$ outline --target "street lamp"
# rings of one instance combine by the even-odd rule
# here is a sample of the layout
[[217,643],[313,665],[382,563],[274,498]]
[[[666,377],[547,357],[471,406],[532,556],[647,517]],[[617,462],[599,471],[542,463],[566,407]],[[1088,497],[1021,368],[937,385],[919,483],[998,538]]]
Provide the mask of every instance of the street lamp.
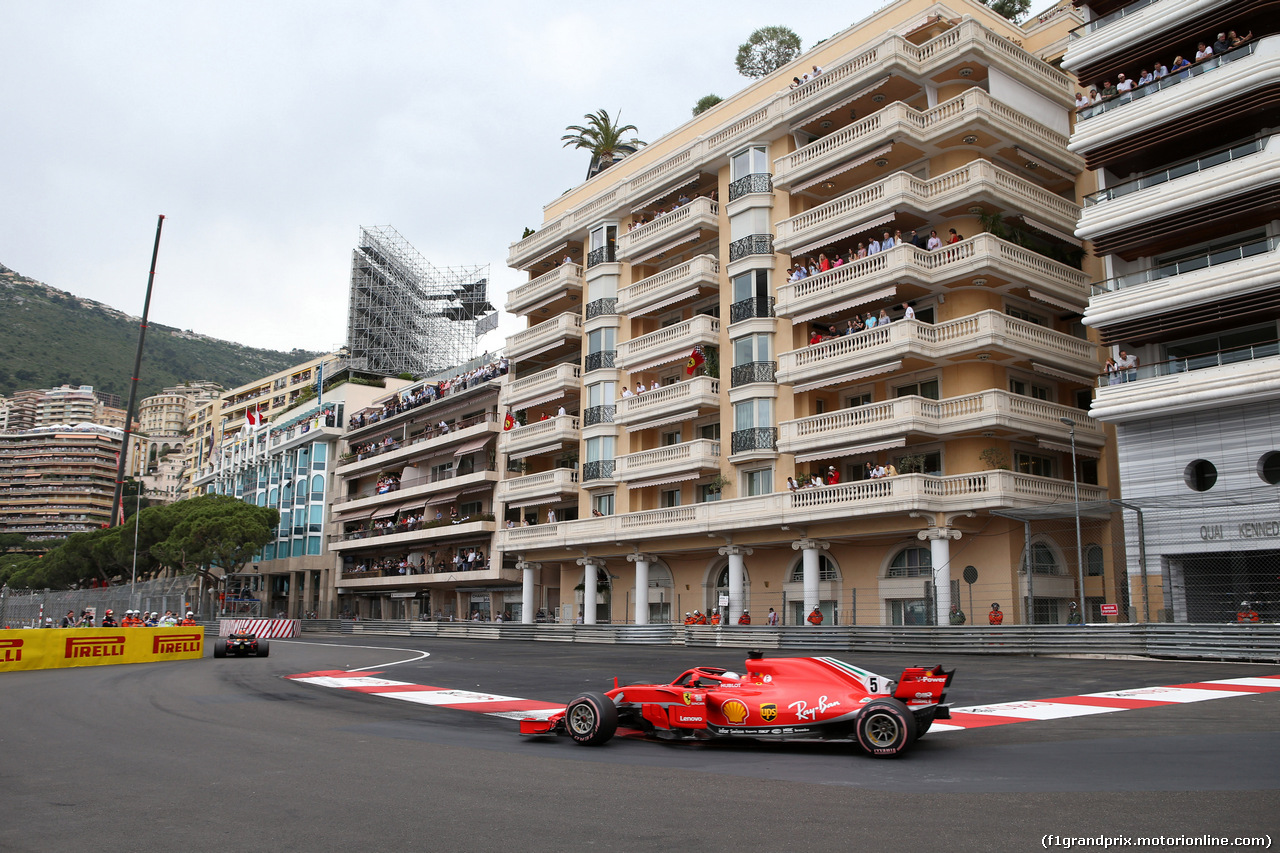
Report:
[[1079,590],[1079,611],[1083,617],[1085,611],[1083,557],[1081,527],[1079,489],[1077,471],[1077,457],[1075,437],[1075,422],[1067,417],[1060,417],[1061,422],[1068,426],[1071,445],[1076,543],[1077,547],[1077,566]]

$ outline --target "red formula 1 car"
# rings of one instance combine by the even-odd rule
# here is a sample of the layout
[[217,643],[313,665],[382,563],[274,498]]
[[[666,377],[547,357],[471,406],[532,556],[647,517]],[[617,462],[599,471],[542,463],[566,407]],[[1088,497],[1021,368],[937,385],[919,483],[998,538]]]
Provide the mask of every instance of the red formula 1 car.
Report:
[[874,757],[898,756],[927,731],[934,720],[949,718],[944,692],[954,674],[939,667],[907,667],[897,682],[830,657],[765,659],[753,650],[745,662],[745,675],[710,667],[691,668],[668,684],[641,684],[615,688],[605,693],[584,693],[547,719],[523,719],[519,730],[526,735],[565,734],[584,746],[606,743],[622,725],[654,738],[677,740],[734,738],[775,741],[855,741]]
[[249,656],[267,657],[269,653],[269,641],[265,639],[258,639],[254,634],[242,632],[232,633],[225,639],[219,638],[213,645],[214,658],[224,658],[229,655],[238,657]]

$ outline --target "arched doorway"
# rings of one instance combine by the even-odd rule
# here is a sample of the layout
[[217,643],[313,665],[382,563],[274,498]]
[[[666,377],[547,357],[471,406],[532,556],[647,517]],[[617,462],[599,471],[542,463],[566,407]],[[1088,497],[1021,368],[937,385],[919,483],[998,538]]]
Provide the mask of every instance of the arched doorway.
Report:
[[[716,573],[716,580],[713,591],[713,600],[709,606],[712,612],[719,611],[722,619],[726,624],[729,613],[729,566],[727,561]],[[744,564],[743,575],[742,609],[750,611],[750,573]]]
[[[819,556],[819,584],[818,589],[819,609],[824,618],[822,624],[826,626],[855,623],[852,612],[841,612],[842,576],[839,568],[833,557],[827,551],[820,551]],[[785,624],[804,625],[808,614],[804,600],[804,579],[803,554],[796,553],[788,571],[784,585],[785,606],[783,616]]]

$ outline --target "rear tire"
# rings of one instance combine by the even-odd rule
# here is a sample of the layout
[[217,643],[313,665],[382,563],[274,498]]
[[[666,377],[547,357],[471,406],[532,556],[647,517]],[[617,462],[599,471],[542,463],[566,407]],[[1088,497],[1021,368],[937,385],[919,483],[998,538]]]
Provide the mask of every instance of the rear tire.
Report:
[[269,657],[269,641],[264,639],[259,639],[257,647],[257,657]]
[[570,702],[566,708],[564,723],[566,732],[579,744],[590,746],[600,745],[607,742],[616,732],[618,720],[617,706],[604,694],[591,692],[582,694]]
[[227,655],[227,640],[219,639],[213,644],[213,654],[215,658],[225,658]]
[[915,717],[904,703],[896,699],[886,698],[872,701],[865,706],[856,723],[856,732],[859,745],[873,757],[894,757],[905,751],[918,736]]

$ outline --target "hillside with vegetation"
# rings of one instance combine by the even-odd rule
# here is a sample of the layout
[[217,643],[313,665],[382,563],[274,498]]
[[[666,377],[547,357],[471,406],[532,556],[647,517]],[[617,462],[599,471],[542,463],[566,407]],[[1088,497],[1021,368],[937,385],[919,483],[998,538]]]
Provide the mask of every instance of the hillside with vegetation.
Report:
[[[0,265],[0,394],[8,395],[17,390],[72,385],[91,385],[97,390],[127,397],[135,357],[140,319],[111,307],[43,284]],[[210,380],[231,388],[302,362],[316,354],[298,350],[284,352],[252,348],[163,325],[153,318],[149,321],[138,399],[159,392],[162,388],[196,380]]]

